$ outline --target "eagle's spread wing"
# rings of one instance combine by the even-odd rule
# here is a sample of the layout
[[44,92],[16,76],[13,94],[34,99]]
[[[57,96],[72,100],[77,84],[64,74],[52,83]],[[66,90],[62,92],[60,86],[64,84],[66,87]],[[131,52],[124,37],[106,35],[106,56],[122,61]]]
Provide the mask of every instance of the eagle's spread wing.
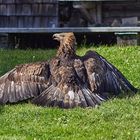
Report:
[[100,104],[103,101],[107,99],[113,95],[117,95],[123,91],[130,91],[135,92],[136,90],[121,73],[119,70],[118,70],[111,64],[105,59],[97,53],[93,51],[90,51],[86,53],[83,57],[77,56],[75,53],[75,38],[73,33],[62,33],[58,34],[55,34],[54,36],[56,40],[60,41],[60,45],[56,56],[57,56],[53,61],[52,60],[50,65],[51,77],[51,85],[38,96],[34,98],[32,102],[35,104],[43,106],[58,106],[64,108],[69,108],[77,106],[86,107],[90,106],[93,107]]
[[34,63],[28,64],[20,65],[11,70],[1,77],[0,78],[0,104],[4,104],[8,102],[12,103],[13,102],[17,102],[23,100],[30,99],[28,98],[34,97],[41,93],[45,88],[47,85],[47,84],[49,77],[49,66],[47,62],[36,62],[38,63]]
[[58,106],[64,108],[69,108],[77,106],[86,107],[90,106],[94,107],[109,97],[113,95],[117,95],[123,91],[129,91],[136,92],[136,90],[123,75],[119,70],[118,70],[104,58],[97,53],[93,51],[89,51],[82,57],[77,56],[75,52],[75,47],[76,41],[75,37],[73,33],[62,33],[58,34],[53,34],[54,39],[59,41],[60,45],[56,55],[49,63],[45,62],[29,64],[21,65],[15,68],[0,78],[0,103],[15,102],[33,97],[32,103],[43,106]]
[[[127,91],[136,92],[136,90],[130,83],[117,68],[110,63],[104,58],[97,53],[93,51],[90,51],[86,53],[86,55],[81,58],[82,63],[83,61],[83,66],[85,67],[87,75],[88,76],[83,79],[87,79],[86,83],[87,82],[89,86],[89,89],[93,92],[98,93],[98,94],[108,98],[109,97],[113,95],[117,95],[121,92],[123,91]],[[78,70],[81,68],[80,66]]]

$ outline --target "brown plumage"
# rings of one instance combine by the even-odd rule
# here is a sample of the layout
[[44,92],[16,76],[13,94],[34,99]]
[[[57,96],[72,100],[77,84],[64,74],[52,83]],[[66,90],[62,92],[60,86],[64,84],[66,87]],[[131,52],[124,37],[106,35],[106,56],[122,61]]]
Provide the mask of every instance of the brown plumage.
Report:
[[59,33],[61,34],[56,34],[52,37],[57,40],[60,41],[60,45],[55,58],[54,57],[50,63],[51,82],[51,84],[49,88],[43,91],[44,92],[34,99],[33,98],[33,103],[44,106],[58,106],[66,108],[68,108],[76,106],[80,106],[84,107],[91,106],[93,107],[99,104],[103,101],[115,95],[117,95],[123,91],[130,91],[135,92],[136,90],[126,79],[117,69],[101,56],[95,52],[91,51],[87,52],[83,57],[77,56],[75,53],[75,49],[76,41],[75,37],[73,33]]
[[118,70],[104,58],[94,51],[88,51],[85,55],[81,57],[76,55],[75,51],[76,41],[75,37],[73,33],[60,33],[53,35],[54,39],[59,41],[60,43],[56,56],[49,62],[41,62],[29,64],[22,65],[18,66],[0,78],[0,103],[4,104],[8,102],[12,103],[31,98],[33,98],[31,102],[38,105],[45,106],[56,106],[64,108],[70,108],[78,106],[85,107],[89,106],[94,107],[109,98],[122,92],[136,92],[136,90],[130,83],[122,74],[119,70]]
[[46,62],[37,62],[39,63],[34,63],[22,65],[17,66],[12,70],[8,72],[0,78],[0,103],[3,104],[7,103],[8,102],[16,102],[34,97],[38,95],[45,89],[47,85],[47,81],[49,80],[49,64]]

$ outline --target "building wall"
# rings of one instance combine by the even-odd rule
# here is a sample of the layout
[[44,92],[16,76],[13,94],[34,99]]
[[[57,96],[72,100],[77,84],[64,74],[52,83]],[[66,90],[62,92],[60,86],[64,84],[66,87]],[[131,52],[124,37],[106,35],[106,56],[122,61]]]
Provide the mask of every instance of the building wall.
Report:
[[[112,22],[113,23],[117,21],[120,24],[113,24],[113,26],[123,26],[122,24],[122,20],[125,18],[132,18],[125,21],[132,22],[137,22],[140,18],[140,0],[117,0],[113,1],[109,0],[83,1],[79,1],[81,0],[74,2],[71,1],[72,5],[74,5],[73,8],[73,10],[71,10],[71,17],[65,21],[64,19],[64,26],[73,27],[78,27],[97,26],[112,26]],[[68,5],[65,4],[64,7],[60,7],[60,11],[63,11],[63,9],[69,8]],[[88,17],[90,17],[92,18],[94,22],[93,23],[89,23]],[[80,21],[84,22],[86,18],[87,21],[85,26],[85,23],[84,25],[80,24]],[[64,15],[69,12],[60,12]],[[67,3],[65,2],[64,1],[60,3]],[[74,14],[74,10],[78,10],[75,12]],[[80,7],[81,4],[81,9]],[[75,6],[74,4],[75,2]],[[79,9],[78,7],[79,5]],[[79,15],[78,13],[79,11]],[[79,23],[78,21],[79,19]],[[70,3],[69,4],[70,6]],[[128,21],[129,20],[131,21]],[[73,24],[70,24],[71,23]]]
[[0,27],[20,27],[18,28],[27,27],[46,27],[57,26],[58,16],[57,17],[58,11],[58,4],[57,0],[0,0]]
[[[101,0],[95,1],[93,0],[92,3],[88,1],[86,2],[85,0],[85,4],[89,2],[91,7],[86,9],[87,10],[93,19],[94,23],[89,25],[89,21],[85,22],[84,13],[80,13],[80,9],[78,15],[77,10],[74,14],[74,6],[72,11],[71,9],[72,1],[66,5],[62,6],[59,5],[60,1],[61,0],[0,0],[0,28],[7,27],[12,28],[10,27],[22,28],[24,27],[29,28],[56,27],[60,27],[63,23],[62,27],[71,27],[102,26],[111,26],[115,19],[121,23],[123,18],[136,17],[139,21],[140,17],[140,0],[117,0],[113,1]],[[66,3],[66,1],[61,1],[61,3]],[[60,13],[62,13],[62,16],[60,16]],[[90,8],[93,7],[93,9]]]
[[115,19],[121,22],[122,22],[123,17],[124,18],[128,18],[137,17],[138,21],[140,18],[140,1],[132,0],[130,1],[114,2],[111,1],[105,2],[102,3],[102,15],[103,23],[108,24],[106,25],[110,25],[113,21]]

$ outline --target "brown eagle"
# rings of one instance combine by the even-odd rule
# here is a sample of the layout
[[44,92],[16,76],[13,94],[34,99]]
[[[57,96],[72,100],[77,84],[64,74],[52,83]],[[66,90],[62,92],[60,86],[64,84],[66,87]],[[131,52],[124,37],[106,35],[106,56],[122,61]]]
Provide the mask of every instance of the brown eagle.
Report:
[[97,105],[101,104],[101,102],[118,95],[122,92],[132,92],[136,93],[137,89],[131,85],[129,81],[125,78],[119,70],[100,55],[94,51],[88,51],[85,55],[81,57],[76,55],[76,41],[75,37],[73,33],[60,33],[52,35],[54,39],[60,42],[60,45],[58,49],[55,57],[49,62],[46,61],[28,64],[20,65],[8,72],[0,78],[0,104],[13,103],[28,99],[32,99],[31,102],[38,105],[45,106],[54,106],[64,108],[70,108],[78,106],[83,107],[94,107]]

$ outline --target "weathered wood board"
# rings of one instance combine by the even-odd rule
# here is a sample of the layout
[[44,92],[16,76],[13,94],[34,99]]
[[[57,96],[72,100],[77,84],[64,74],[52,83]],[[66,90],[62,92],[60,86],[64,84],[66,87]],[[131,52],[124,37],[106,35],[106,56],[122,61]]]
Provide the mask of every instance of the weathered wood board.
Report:
[[[53,26],[50,24],[55,24],[55,26],[57,26],[58,18],[58,1],[56,0],[0,0],[0,27],[14,27],[21,28],[26,27],[24,28],[32,27],[32,28],[36,27],[40,28],[41,27],[46,27]],[[50,19],[52,20],[49,20]]]
[[103,2],[102,5],[102,12],[103,10],[102,15],[103,21],[106,25],[110,25],[113,21],[115,19],[119,20],[121,23],[121,21],[123,18],[138,17],[136,18],[140,19],[140,0],[129,0],[127,1],[123,1],[117,2],[119,1],[113,1]]

